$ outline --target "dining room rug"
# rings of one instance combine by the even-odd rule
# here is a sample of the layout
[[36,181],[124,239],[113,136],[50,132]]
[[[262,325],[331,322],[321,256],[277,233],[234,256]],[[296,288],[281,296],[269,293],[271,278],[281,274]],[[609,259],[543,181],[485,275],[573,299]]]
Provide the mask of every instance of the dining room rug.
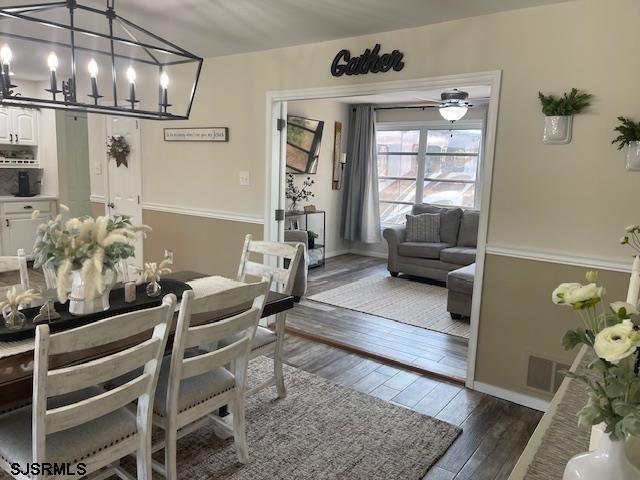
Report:
[[452,319],[446,308],[447,296],[447,289],[443,287],[385,275],[372,275],[351,283],[307,297],[311,300],[344,308],[374,315],[399,322],[447,334],[466,338],[470,338],[470,324],[468,320],[456,320]]
[[[285,365],[286,399],[275,399],[275,388],[265,389],[247,400],[246,411],[249,464],[243,465],[237,461],[232,439],[221,440],[214,435],[212,428],[207,426],[177,441],[178,477],[193,480],[271,480],[275,479],[298,480],[339,479],[362,480],[420,480],[430,468],[447,450],[461,432],[458,427],[337,384],[316,375]],[[273,360],[263,357],[259,357],[249,363],[249,387],[266,379],[273,373]],[[135,474],[135,460],[127,460],[125,464],[130,473]],[[157,458],[162,462],[162,451]]]

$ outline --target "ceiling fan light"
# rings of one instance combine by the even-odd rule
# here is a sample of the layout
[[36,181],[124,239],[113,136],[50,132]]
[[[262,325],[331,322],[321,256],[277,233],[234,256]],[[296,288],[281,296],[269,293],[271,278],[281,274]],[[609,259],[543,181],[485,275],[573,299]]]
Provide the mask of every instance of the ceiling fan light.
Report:
[[467,112],[468,108],[467,106],[451,105],[439,106],[439,112],[442,117],[446,120],[452,122],[457,121],[463,118]]

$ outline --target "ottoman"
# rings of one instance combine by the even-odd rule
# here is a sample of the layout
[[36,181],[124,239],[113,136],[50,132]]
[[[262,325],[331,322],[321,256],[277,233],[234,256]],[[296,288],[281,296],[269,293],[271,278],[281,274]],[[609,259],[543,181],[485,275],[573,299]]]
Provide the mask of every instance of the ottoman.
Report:
[[447,287],[448,291],[447,304],[447,310],[453,319],[460,319],[464,317],[469,318],[471,313],[473,286],[476,265],[474,263],[450,272],[447,274]]

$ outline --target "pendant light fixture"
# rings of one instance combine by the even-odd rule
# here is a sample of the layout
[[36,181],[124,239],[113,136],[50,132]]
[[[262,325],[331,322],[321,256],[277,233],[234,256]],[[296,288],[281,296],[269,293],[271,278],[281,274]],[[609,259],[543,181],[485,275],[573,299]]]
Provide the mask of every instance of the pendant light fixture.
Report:
[[[107,0],[105,10],[81,4],[74,0],[66,0],[0,8],[0,104],[28,107],[47,108],[164,120],[188,119],[192,107],[203,59],[122,17],[115,12],[115,0]],[[13,66],[17,76],[49,78],[41,96],[29,96],[18,93],[20,81],[11,77],[14,57],[23,60]],[[41,66],[35,65],[37,54],[44,47]],[[181,99],[178,105],[168,104],[170,92],[173,99]],[[180,81],[170,83],[172,74]],[[40,74],[33,71],[40,68]]]
[[446,120],[452,122],[452,123],[461,119],[466,115],[469,105],[466,100],[468,97],[468,93],[457,89],[453,89],[441,93],[441,98],[442,102],[439,108],[440,115]]

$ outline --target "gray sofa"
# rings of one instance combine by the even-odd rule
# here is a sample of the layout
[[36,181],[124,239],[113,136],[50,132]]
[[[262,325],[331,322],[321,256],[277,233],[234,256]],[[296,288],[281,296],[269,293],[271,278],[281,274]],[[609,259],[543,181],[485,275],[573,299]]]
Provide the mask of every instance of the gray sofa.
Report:
[[435,213],[440,213],[440,243],[414,242],[406,242],[405,237],[405,226],[397,226],[384,229],[383,235],[388,244],[388,270],[392,276],[396,276],[400,273],[408,274],[445,282],[448,273],[475,262],[479,219],[479,212],[475,210],[463,210],[459,208],[442,207],[426,204],[413,205],[412,214]]

